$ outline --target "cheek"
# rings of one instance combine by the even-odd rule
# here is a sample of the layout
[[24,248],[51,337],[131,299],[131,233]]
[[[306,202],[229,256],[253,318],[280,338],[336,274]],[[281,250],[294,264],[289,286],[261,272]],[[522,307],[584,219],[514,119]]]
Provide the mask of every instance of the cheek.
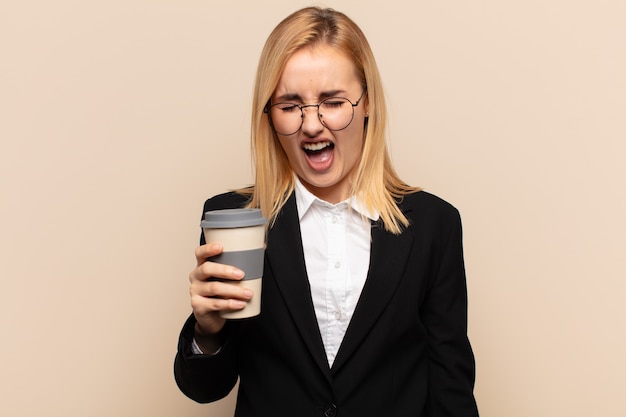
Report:
[[281,137],[279,136],[277,141],[279,146],[290,161],[295,155],[297,150],[294,145],[294,141],[289,139],[290,138]]
[[365,139],[365,135],[364,118],[355,118],[353,122],[353,127],[351,124],[351,129],[349,133],[350,141],[349,140],[351,150],[353,150],[359,153],[362,151]]

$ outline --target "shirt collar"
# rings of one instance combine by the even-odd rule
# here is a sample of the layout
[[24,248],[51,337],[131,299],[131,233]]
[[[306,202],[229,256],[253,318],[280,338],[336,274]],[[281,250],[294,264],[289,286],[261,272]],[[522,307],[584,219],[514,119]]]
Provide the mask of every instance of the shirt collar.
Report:
[[320,199],[308,190],[301,182],[297,176],[295,176],[295,191],[296,203],[298,211],[299,220],[302,220],[302,218],[313,204],[317,202],[325,206],[338,206],[344,204],[344,203],[348,205],[359,214],[371,220],[376,221],[378,220],[379,216],[377,212],[370,212],[362,201],[360,201],[355,195],[346,200],[336,204],[332,204]]

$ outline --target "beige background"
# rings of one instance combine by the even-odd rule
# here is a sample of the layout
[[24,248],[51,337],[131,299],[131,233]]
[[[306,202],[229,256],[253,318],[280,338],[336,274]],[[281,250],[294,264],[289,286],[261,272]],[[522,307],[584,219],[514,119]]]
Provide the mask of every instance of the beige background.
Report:
[[[248,118],[254,68],[264,39],[278,21],[307,2],[283,0],[245,2],[138,0],[82,1],[25,1],[0,3],[0,339],[0,416],[231,416],[233,396],[212,405],[198,405],[185,398],[174,385],[172,365],[179,328],[189,312],[187,280],[199,234],[200,205],[208,195],[249,183]],[[470,331],[478,366],[476,394],[483,417],[623,416],[626,363],[625,277],[626,199],[623,192],[626,127],[626,2],[620,0],[343,1],[324,2],[351,15],[368,34],[384,77],[392,114],[391,140],[394,160],[404,179],[452,201],[463,214],[470,303]]]

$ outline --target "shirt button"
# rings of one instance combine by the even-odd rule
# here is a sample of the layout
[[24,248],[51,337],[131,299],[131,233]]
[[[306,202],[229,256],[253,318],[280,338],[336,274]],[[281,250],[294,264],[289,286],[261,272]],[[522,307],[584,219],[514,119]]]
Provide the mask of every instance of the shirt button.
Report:
[[337,414],[337,407],[333,404],[332,404],[325,407],[323,415],[326,417],[335,417]]
[[335,312],[335,318],[336,320],[340,320],[342,316],[340,311],[336,311],[338,312]]
[[341,262],[337,261],[334,265],[335,268],[337,269],[341,267]]
[[338,217],[333,215],[331,218],[331,222],[333,223],[337,223],[338,218],[336,218]]

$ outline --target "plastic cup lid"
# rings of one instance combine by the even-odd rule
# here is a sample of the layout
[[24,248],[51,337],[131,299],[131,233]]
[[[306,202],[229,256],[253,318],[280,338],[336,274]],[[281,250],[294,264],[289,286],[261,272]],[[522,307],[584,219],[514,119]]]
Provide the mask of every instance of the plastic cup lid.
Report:
[[240,209],[227,209],[208,211],[204,213],[204,219],[201,223],[201,228],[228,228],[245,227],[262,225],[266,223],[266,218],[263,217],[260,209],[252,208],[242,208]]

